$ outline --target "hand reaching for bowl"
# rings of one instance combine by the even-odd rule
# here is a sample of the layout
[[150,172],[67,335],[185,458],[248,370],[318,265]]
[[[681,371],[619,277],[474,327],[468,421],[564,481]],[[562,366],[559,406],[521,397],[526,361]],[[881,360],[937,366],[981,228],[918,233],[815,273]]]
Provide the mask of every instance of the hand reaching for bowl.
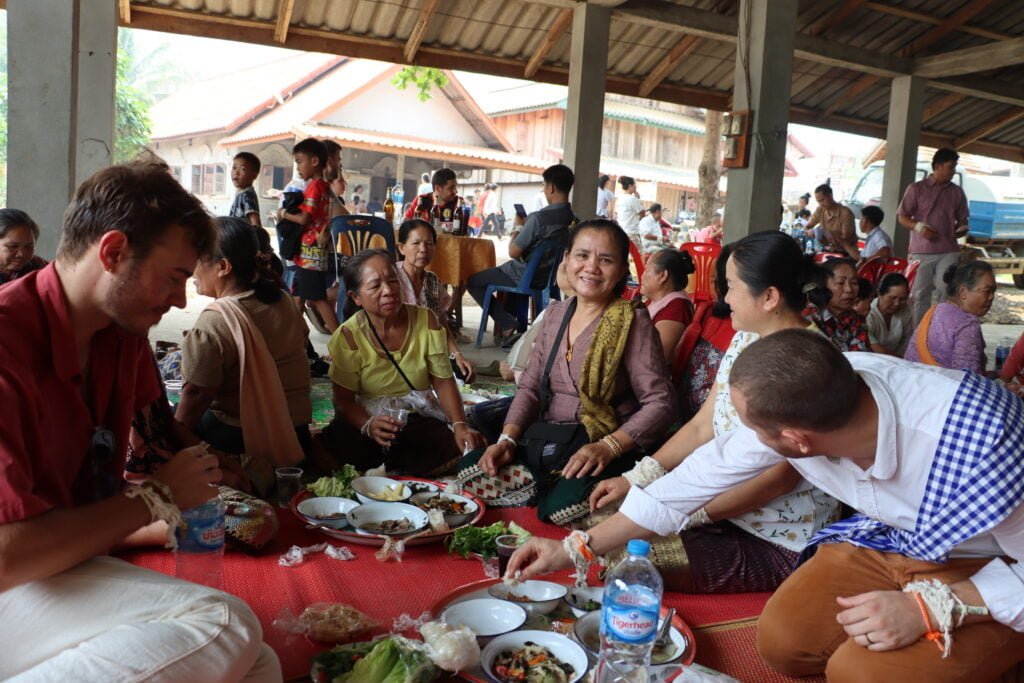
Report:
[[162,465],[155,471],[153,478],[167,485],[170,489],[175,505],[182,510],[191,508],[203,504],[217,494],[217,489],[214,485],[221,480],[222,475],[216,455],[208,451],[208,444],[202,443],[177,452],[170,460]]
[[533,537],[525,544],[516,550],[510,558],[506,571],[506,576],[515,577],[521,581],[531,579],[541,575],[572,567],[572,563],[561,542],[556,540],[537,537]]

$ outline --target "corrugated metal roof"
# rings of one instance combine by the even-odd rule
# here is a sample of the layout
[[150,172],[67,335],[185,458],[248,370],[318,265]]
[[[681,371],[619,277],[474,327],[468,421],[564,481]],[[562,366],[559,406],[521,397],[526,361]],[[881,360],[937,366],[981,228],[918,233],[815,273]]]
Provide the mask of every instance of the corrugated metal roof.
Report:
[[[941,23],[979,6],[962,0],[894,0],[862,3],[840,21],[832,21],[847,3],[800,0],[795,28],[802,36],[814,34],[835,47],[858,50],[861,62],[879,56],[907,57],[904,51],[912,47],[916,57],[983,45],[995,45],[1007,37],[1020,37],[1024,28],[1024,2],[990,2],[936,41]],[[576,4],[567,0],[441,0],[426,25],[414,63],[521,78],[528,62],[544,46],[546,36],[562,12]],[[425,0],[296,0],[284,46],[404,63],[407,42],[418,23]],[[716,14],[736,24],[737,0],[631,0],[613,9],[608,50],[609,90],[635,96],[640,84],[693,27],[691,22],[673,23],[669,14],[678,8]],[[884,137],[888,117],[889,77],[863,81],[865,68],[828,65],[819,60],[794,59],[792,121]],[[131,0],[131,26],[272,44],[279,0]],[[929,79],[926,93],[932,102],[954,89],[969,90],[961,104],[924,121],[922,139],[925,144],[949,144],[968,136],[1011,106],[1024,108],[1024,66],[1014,65],[971,74],[954,80]],[[655,98],[689,105],[726,109],[735,75],[735,37],[700,37],[694,50],[677,64],[651,95]],[[988,131],[965,150],[1024,161],[1024,127],[1017,122]],[[571,46],[571,26],[550,48],[534,80],[565,85]],[[865,85],[860,96],[848,96],[853,84]]]

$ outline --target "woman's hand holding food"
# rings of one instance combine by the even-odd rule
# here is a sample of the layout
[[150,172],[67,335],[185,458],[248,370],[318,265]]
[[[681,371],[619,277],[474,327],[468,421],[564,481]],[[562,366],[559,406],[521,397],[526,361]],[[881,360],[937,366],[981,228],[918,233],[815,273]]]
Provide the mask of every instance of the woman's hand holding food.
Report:
[[524,580],[563,569],[570,568],[572,563],[561,542],[557,540],[537,537],[535,536],[515,551],[509,560],[506,576],[514,577]]
[[588,475],[597,476],[616,457],[611,448],[606,443],[598,442],[589,444],[579,449],[570,459],[561,472],[564,479],[581,478]]
[[385,415],[377,415],[372,418],[367,429],[369,437],[378,444],[383,447],[389,447],[396,437],[402,426],[397,420]]
[[456,443],[462,451],[476,450],[487,446],[486,438],[481,434],[464,423],[460,422],[455,425],[453,430]]
[[627,495],[631,485],[629,481],[623,476],[620,476],[600,481],[592,492],[589,498],[590,511],[594,511],[622,499]]
[[496,476],[498,469],[512,460],[515,452],[515,447],[511,441],[500,441],[496,444],[488,447],[478,462],[481,469],[489,476]]

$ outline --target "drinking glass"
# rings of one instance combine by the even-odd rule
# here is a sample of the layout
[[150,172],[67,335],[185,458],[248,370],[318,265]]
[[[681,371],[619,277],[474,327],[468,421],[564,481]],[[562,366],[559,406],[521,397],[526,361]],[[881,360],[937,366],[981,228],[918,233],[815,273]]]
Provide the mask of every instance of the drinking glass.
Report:
[[[393,404],[384,408],[383,414],[393,419],[399,423],[399,430],[403,429],[408,420],[409,411],[396,404]],[[383,447],[383,452],[387,453],[390,448],[390,444]]]
[[292,498],[298,493],[303,469],[296,467],[282,467],[275,470],[277,489],[277,500],[279,507],[288,507]]

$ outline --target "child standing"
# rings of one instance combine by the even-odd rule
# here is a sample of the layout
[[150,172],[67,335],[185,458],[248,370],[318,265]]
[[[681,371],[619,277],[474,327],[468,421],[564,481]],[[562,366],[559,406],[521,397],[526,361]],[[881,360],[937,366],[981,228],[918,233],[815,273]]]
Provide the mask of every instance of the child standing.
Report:
[[258,197],[252,185],[259,173],[261,166],[261,162],[254,154],[247,152],[239,152],[233,159],[231,173],[231,180],[238,191],[230,208],[229,215],[245,220],[257,227],[261,227],[261,220]]
[[331,198],[329,186],[322,176],[327,163],[327,150],[322,142],[313,138],[308,138],[296,144],[293,149],[297,174],[307,182],[304,192],[304,199],[298,213],[290,213],[283,209],[278,209],[278,218],[292,221],[303,226],[300,251],[293,259],[296,270],[291,292],[301,310],[308,300],[321,316],[327,329],[332,333],[338,326],[338,320],[334,310],[327,299],[326,273],[330,254],[330,237],[329,224],[331,209]]

